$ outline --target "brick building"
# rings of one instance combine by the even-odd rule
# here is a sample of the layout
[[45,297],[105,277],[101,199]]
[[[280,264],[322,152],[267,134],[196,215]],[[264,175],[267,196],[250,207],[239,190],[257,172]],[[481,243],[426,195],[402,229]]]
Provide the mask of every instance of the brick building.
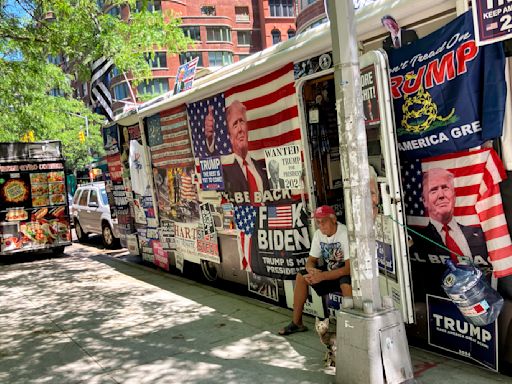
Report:
[[[295,35],[295,0],[190,0],[154,0],[149,2],[148,7],[156,12],[171,10],[181,16],[183,32],[198,43],[188,51],[178,56],[171,55],[164,51],[157,52],[151,62],[153,69],[153,78],[146,82],[142,82],[138,87],[130,87],[128,83],[130,77],[113,70],[111,82],[111,90],[114,101],[112,108],[115,114],[121,113],[125,107],[133,105],[134,97],[139,103],[141,94],[147,97],[164,93],[173,89],[178,66],[198,56],[198,72],[212,72],[218,67],[232,63],[281,41],[285,41]],[[127,7],[111,6],[105,8],[105,12],[123,19],[129,19],[130,12],[135,12]],[[89,103],[89,90],[87,84],[76,85],[76,95]]]

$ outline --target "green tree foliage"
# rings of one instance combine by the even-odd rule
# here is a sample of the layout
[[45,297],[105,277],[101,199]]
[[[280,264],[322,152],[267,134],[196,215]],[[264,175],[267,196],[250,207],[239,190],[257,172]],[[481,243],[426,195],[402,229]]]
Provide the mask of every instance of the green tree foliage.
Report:
[[[92,62],[101,57],[110,57],[119,71],[133,74],[133,78],[142,79],[151,77],[150,67],[143,54],[150,55],[158,49],[165,49],[172,54],[186,50],[191,41],[183,35],[178,17],[171,13],[151,12],[151,3],[145,0],[136,3],[141,11],[135,12],[136,1],[107,0],[107,2],[92,0],[0,0],[0,141],[18,141],[31,130],[36,140],[57,139],[62,140],[65,154],[72,168],[80,167],[90,162],[92,154],[102,154],[102,145],[99,126],[105,118],[92,113],[80,100],[73,99],[72,80],[86,81],[90,79]],[[130,15],[128,22],[104,12],[112,7],[119,7],[123,15]],[[89,135],[83,143],[79,141],[79,132],[86,129],[84,116],[88,121]],[[62,58],[60,63],[52,64],[48,58]]]

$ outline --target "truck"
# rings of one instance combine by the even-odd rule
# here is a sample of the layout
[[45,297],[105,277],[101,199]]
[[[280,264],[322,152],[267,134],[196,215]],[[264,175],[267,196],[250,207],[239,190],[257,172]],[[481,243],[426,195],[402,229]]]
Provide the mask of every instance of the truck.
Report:
[[[310,214],[321,205],[333,206],[340,222],[353,226],[345,214],[346,206],[355,204],[350,195],[351,182],[342,161],[345,151],[338,126],[335,68],[329,24],[323,24],[194,81],[194,86],[185,92],[164,95],[122,115],[103,129],[105,149],[111,151],[108,163],[118,201],[118,216],[123,218],[127,247],[146,261],[169,271],[171,266],[182,272],[202,273],[207,280],[221,279],[236,283],[240,292],[248,291],[270,301],[293,308],[293,280],[309,250],[308,235],[316,228]],[[470,115],[460,107],[459,117],[454,117],[453,105],[435,94],[434,86],[466,89],[454,83],[481,84],[465,75],[467,67],[486,68],[475,65],[478,52],[472,34],[471,16],[466,1],[380,1],[368,2],[356,11],[356,29],[361,55],[359,59],[368,162],[376,172],[381,201],[375,221],[375,233],[380,293],[390,298],[395,308],[401,311],[411,343],[476,363],[493,370],[510,371],[512,300],[508,267],[511,260],[510,248],[501,245],[503,255],[491,273],[487,256],[461,260],[486,267],[506,301],[500,320],[484,329],[470,326],[440,289],[440,276],[447,253],[424,245],[415,233],[425,233],[428,221],[419,181],[430,165],[467,175],[464,161],[471,155],[471,170],[481,170],[469,186],[469,177],[456,179],[462,194],[480,186],[484,163],[486,178],[494,168],[504,175],[499,158],[487,145],[470,152],[461,150],[482,145],[478,118],[463,127],[454,123]],[[511,242],[502,212],[510,212],[509,202],[494,192],[495,209],[481,209],[486,203],[476,204],[477,193],[471,193],[471,200],[459,197],[456,215],[469,226],[478,227],[481,221],[473,207],[496,216],[489,223],[500,223],[502,232],[490,228],[484,245],[480,231],[471,237],[482,246],[495,247],[493,233],[503,233],[503,245]],[[237,105],[240,112],[247,127],[247,145],[256,192],[243,183],[235,146],[231,136],[228,110]],[[380,19],[390,13],[409,29],[415,29],[421,38],[408,48],[385,52],[381,50],[386,34]],[[303,312],[324,317],[326,304],[331,316],[343,300],[341,296],[318,297],[312,292]],[[433,129],[449,131],[420,141],[413,132],[430,118],[439,122]],[[279,178],[283,180],[283,186],[270,187],[271,166],[280,164]],[[437,153],[414,158],[411,152],[440,144]],[[206,141],[210,113],[214,122],[215,146]],[[462,139],[464,148],[446,150],[441,144]],[[503,73],[503,67],[497,71],[473,70],[475,76]],[[488,189],[496,191],[501,180],[495,178]],[[426,61],[441,54],[445,56],[427,67]],[[478,144],[464,145],[471,136]],[[351,252],[356,253],[356,241],[351,241]],[[496,146],[502,138],[490,135]],[[497,81],[500,89],[506,80]],[[497,85],[485,89],[497,91]]]
[[8,255],[27,252],[38,252],[47,250],[57,255],[62,254],[66,246],[71,244],[70,220],[65,173],[65,160],[62,153],[61,143],[57,141],[44,141],[40,142],[6,142],[0,143],[0,255]]

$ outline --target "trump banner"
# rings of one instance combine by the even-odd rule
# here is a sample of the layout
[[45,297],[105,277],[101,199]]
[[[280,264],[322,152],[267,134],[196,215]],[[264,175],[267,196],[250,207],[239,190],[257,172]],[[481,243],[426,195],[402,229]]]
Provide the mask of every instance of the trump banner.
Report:
[[506,87],[504,72],[505,61],[502,46],[497,44],[478,47],[475,41],[471,12],[467,12],[442,28],[423,38],[400,49],[393,50],[388,53],[391,78],[391,89],[393,99],[399,151],[401,155],[411,159],[429,157],[458,151],[478,146],[487,140],[499,137],[502,132],[505,105]]

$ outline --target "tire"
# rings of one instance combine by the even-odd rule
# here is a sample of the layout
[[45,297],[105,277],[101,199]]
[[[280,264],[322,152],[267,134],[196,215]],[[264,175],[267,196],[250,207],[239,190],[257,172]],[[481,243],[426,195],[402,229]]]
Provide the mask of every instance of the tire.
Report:
[[102,227],[102,237],[104,246],[109,249],[114,248],[118,246],[119,240],[114,237],[111,227],[107,224],[103,224]]
[[61,256],[64,252],[65,248],[65,246],[59,246],[51,249],[53,254],[53,255],[57,256]]
[[79,242],[82,243],[86,241],[88,236],[83,230],[78,220],[79,219],[75,219],[75,232],[77,236]]

